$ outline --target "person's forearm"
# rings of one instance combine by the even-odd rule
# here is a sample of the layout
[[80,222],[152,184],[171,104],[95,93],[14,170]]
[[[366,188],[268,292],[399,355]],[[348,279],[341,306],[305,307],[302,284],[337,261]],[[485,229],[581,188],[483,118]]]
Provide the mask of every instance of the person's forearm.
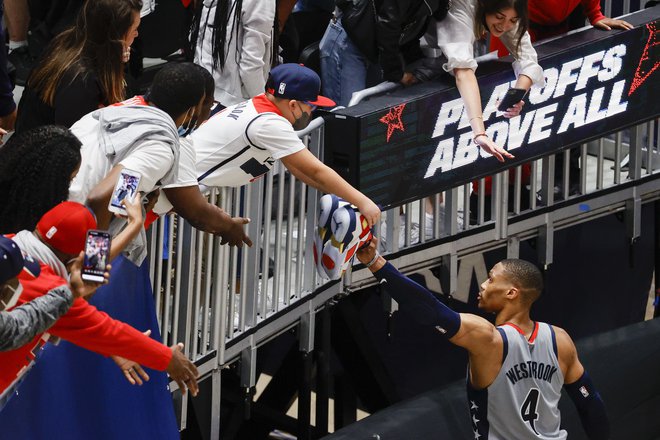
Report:
[[114,237],[111,243],[110,250],[110,256],[109,261],[114,260],[125,248],[140,232],[141,228],[143,227],[143,223],[141,222],[128,223],[124,229],[118,234]]
[[44,332],[55,323],[58,318],[68,311],[73,301],[72,293],[67,286],[61,286],[53,289],[47,294],[24,304],[8,312],[0,312],[0,351],[6,351],[18,348],[32,340],[35,336]]
[[533,83],[532,79],[528,76],[524,74],[520,74],[516,82],[516,88],[527,90],[529,90],[531,87]]
[[456,85],[463,100],[468,117],[469,123],[475,135],[481,133],[485,132],[485,127],[483,119],[483,110],[481,104],[481,100],[478,82],[473,70],[468,68],[462,68],[454,70],[456,81]]
[[194,227],[200,230],[214,234],[219,234],[227,231],[232,223],[232,217],[220,208],[208,202],[200,191],[197,185],[188,187],[164,188],[163,191],[172,205],[175,212],[181,216]]
[[418,284],[402,274],[389,263],[379,256],[380,260],[370,267],[375,277],[383,283],[383,279],[387,284],[387,291],[398,303],[401,309],[421,324],[439,327],[440,331],[449,338],[455,335],[460,328],[460,315],[439,301],[432,292]]
[[329,167],[322,165],[315,174],[309,176],[310,181],[305,181],[305,176],[298,177],[307,184],[326,193],[332,193],[353,204],[359,206],[365,200],[366,196],[356,189]]
[[583,375],[575,382],[571,384],[565,384],[564,387],[576,406],[584,429],[587,435],[590,440],[607,440],[610,435],[610,424],[604,404],[600,396],[586,371],[584,371]]

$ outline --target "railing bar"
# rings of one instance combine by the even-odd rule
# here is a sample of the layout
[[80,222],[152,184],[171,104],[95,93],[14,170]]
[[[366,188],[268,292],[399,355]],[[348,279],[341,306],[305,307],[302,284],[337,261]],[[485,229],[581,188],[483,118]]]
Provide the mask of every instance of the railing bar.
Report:
[[618,131],[615,135],[614,156],[614,184],[621,184],[621,159],[622,137],[622,132]]
[[522,165],[520,165],[515,168],[514,185],[514,214],[520,214],[521,210],[521,205],[522,183]]
[[604,173],[604,153],[603,142],[602,138],[598,140],[598,145],[597,168],[597,179],[596,186],[597,190],[603,189]]
[[289,174],[288,201],[286,227],[285,256],[285,267],[284,288],[282,300],[284,306],[288,306],[291,295],[292,263],[293,254],[292,249],[293,238],[292,237],[293,233],[294,211],[296,178],[293,174]]
[[[268,173],[266,177],[266,181],[265,200],[263,216],[263,240],[261,250],[261,264],[262,272],[260,293],[261,291],[260,315],[265,319],[269,313],[267,311],[268,299],[270,295],[269,288],[269,279],[268,274],[270,263],[270,242],[272,202],[273,186],[273,173]],[[255,237],[255,243],[258,243],[258,237]]]
[[193,307],[192,311],[193,315],[193,325],[191,331],[192,344],[191,347],[193,354],[197,354],[199,347],[199,340],[201,335],[197,335],[200,328],[200,315],[202,286],[202,275],[203,257],[204,231],[195,230],[197,237],[196,244],[197,242],[194,280],[193,289],[192,291],[188,291],[188,295],[193,294]]
[[282,267],[280,262],[282,243],[282,232],[284,203],[284,186],[285,172],[279,161],[277,162],[278,176],[278,188],[277,211],[275,235],[275,243],[274,254],[275,268],[273,282],[274,293],[272,307],[273,305],[274,310],[279,310],[279,303],[281,292],[280,282],[282,273]]

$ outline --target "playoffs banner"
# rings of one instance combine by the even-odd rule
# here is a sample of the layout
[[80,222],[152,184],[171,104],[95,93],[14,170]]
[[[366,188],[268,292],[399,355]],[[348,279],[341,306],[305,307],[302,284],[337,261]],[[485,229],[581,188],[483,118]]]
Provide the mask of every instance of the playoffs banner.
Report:
[[[388,206],[396,205],[494,173],[539,157],[657,117],[660,113],[660,24],[657,7],[628,17],[639,22],[650,16],[654,18],[626,32],[608,33],[591,30],[554,40],[539,47],[540,63],[545,73],[546,83],[543,88],[533,87],[525,100],[526,104],[520,116],[507,120],[496,108],[496,103],[515,82],[510,63],[500,61],[479,67],[479,82],[484,109],[483,116],[488,135],[514,155],[516,159],[501,163],[483,151],[472,140],[473,135],[463,103],[455,87],[436,87],[437,91],[406,99],[402,90],[395,105],[356,116],[348,109],[338,112],[327,126],[334,131],[342,122],[347,129],[340,130],[343,142],[350,138],[350,129],[357,130],[356,160],[345,160],[344,172],[360,189],[379,203]],[[331,145],[326,150],[326,158],[342,172],[341,151]],[[337,141],[337,136],[326,136],[326,145]],[[383,105],[381,98],[372,100]],[[388,96],[390,104],[395,96]]]

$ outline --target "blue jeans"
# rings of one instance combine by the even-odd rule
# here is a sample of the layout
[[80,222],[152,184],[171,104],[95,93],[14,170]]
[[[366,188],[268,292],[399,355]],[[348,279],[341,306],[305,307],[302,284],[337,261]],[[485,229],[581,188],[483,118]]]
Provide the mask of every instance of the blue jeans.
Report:
[[382,80],[382,72],[379,66],[369,61],[352,42],[341,25],[341,20],[331,20],[320,43],[320,59],[323,95],[335,101],[338,105],[347,106],[351,98],[353,92],[359,91],[377,84]]

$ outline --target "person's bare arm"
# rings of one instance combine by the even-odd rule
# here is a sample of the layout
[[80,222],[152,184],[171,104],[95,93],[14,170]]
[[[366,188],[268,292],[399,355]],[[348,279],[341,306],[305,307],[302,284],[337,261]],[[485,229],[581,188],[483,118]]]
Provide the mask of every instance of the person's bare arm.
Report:
[[92,210],[96,217],[98,229],[107,230],[113,217],[113,213],[107,209],[115,186],[124,165],[115,165],[110,171],[88,194],[86,203]]
[[355,205],[368,222],[370,227],[377,222],[380,217],[380,210],[377,205],[366,196],[352,186],[342,178],[333,170],[324,164],[307,149],[303,149],[293,154],[287,156],[281,159],[286,168],[298,179],[311,186],[326,193],[332,193]]
[[633,29],[633,25],[624,20],[616,19],[606,17],[593,24],[594,27],[603,30],[609,31],[613,29],[619,29],[628,30]]
[[233,218],[220,208],[208,202],[206,198],[202,195],[197,185],[192,186],[172,188],[163,188],[163,191],[174,208],[174,211],[188,221],[195,228],[217,235],[221,236],[222,240],[222,244],[229,243],[230,246],[237,246],[242,247],[244,243],[252,247],[252,242],[246,234],[244,230],[243,226],[251,221],[247,218],[237,217]]
[[122,201],[122,204],[125,208],[127,212],[127,224],[122,231],[113,238],[111,243],[109,261],[114,260],[124,249],[140,232],[143,226],[143,218],[140,194],[136,193],[132,201],[126,198]]
[[513,158],[514,156],[509,153],[490,139],[486,134],[481,103],[481,99],[479,87],[475,73],[471,68],[455,68],[454,72],[457,88],[463,100],[468,117],[469,122],[472,128],[474,139],[477,144],[488,153],[496,157],[500,162],[504,162],[504,158]]

